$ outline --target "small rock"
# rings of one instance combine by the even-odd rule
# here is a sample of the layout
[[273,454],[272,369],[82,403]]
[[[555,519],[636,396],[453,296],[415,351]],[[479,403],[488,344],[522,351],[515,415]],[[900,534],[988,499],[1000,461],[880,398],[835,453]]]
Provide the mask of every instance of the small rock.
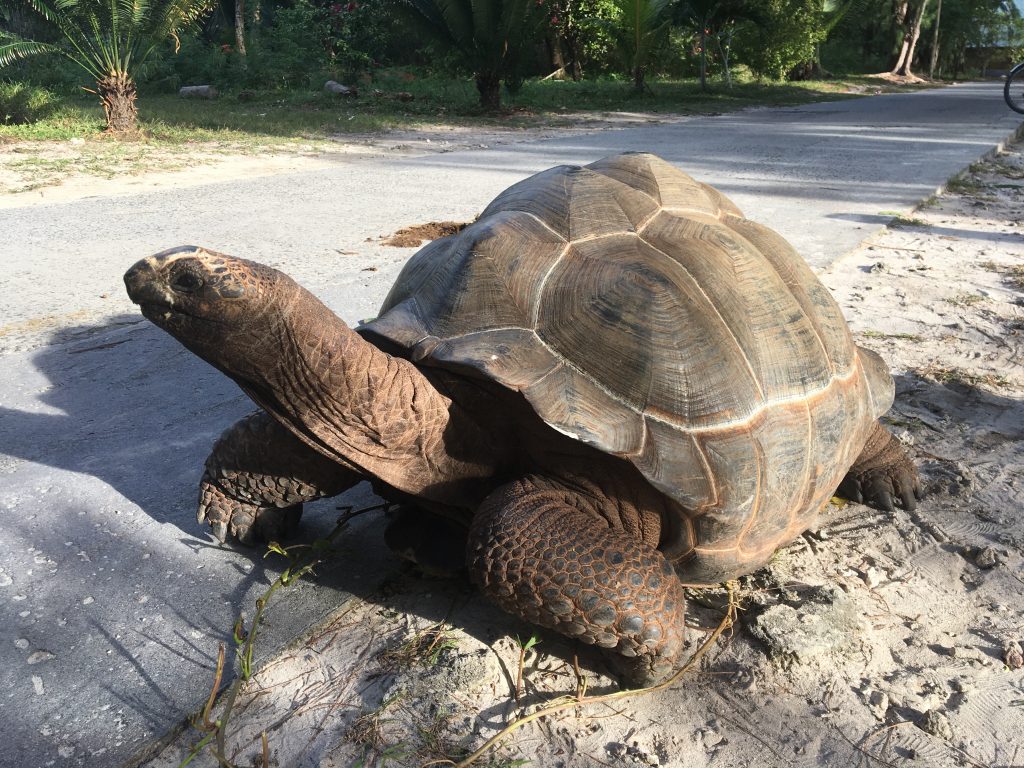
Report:
[[984,570],[990,569],[1000,564],[1001,559],[996,550],[991,547],[985,547],[975,553],[973,557],[973,561],[976,566]]
[[878,586],[883,581],[885,574],[878,569],[872,566],[867,568],[863,573],[862,578],[865,584],[872,589]]
[[185,98],[216,99],[218,92],[215,87],[208,85],[197,85],[195,86],[184,86],[179,89],[179,98]]
[[1003,644],[1003,661],[1009,669],[1014,670],[1024,667],[1024,653],[1019,642],[1010,640]]
[[54,653],[44,650],[38,650],[29,655],[26,662],[30,665],[38,664],[52,659],[56,657]]
[[354,97],[358,96],[358,90],[353,87],[346,86],[335,81],[330,80],[325,83],[324,88],[325,91],[336,94],[343,97]]
[[922,715],[917,725],[926,732],[943,739],[950,740],[954,737],[951,726],[947,717],[940,712],[934,709],[930,709]]
[[713,729],[705,729],[700,731],[703,744],[706,749],[712,749],[719,745],[724,740],[721,734]]

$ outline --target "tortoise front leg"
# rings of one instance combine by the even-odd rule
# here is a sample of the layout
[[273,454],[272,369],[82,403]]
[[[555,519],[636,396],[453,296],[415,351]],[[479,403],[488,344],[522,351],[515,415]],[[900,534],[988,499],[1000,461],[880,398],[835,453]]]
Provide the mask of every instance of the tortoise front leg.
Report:
[[227,429],[216,442],[206,464],[200,487],[197,520],[209,524],[216,539],[224,541],[229,533],[245,544],[283,538],[293,533],[299,522],[303,502],[339,494],[361,481],[361,476],[313,450],[265,412],[258,412],[242,419]]
[[599,647],[613,650],[629,659],[631,683],[645,683],[668,670],[683,646],[684,592],[673,567],[658,550],[620,529],[613,528],[607,520],[590,510],[592,503],[568,487],[542,477],[529,476],[498,489],[484,500],[473,520],[467,545],[467,558],[471,579],[501,608],[528,621]]
[[881,424],[877,422],[860,455],[838,488],[837,495],[858,503],[867,503],[888,511],[894,511],[893,498],[899,499],[906,510],[913,510],[922,495],[917,469],[899,441]]

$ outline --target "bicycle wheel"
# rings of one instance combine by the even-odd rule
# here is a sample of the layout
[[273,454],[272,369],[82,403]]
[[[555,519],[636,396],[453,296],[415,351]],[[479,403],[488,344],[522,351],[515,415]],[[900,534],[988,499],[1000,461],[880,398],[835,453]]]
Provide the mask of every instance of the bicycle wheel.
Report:
[[1014,67],[1007,76],[1004,86],[1004,97],[1006,102],[1010,108],[1019,113],[1024,114],[1024,62]]

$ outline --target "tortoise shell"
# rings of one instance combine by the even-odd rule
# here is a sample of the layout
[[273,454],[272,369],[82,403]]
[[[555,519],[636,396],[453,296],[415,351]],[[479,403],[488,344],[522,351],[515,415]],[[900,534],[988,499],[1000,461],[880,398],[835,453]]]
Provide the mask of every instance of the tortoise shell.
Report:
[[402,347],[414,362],[484,377],[522,394],[550,428],[632,463],[654,487],[678,503],[680,522],[662,548],[694,582],[711,583],[756,566],[813,522],[858,454],[876,418],[892,404],[892,383],[886,371],[855,345],[838,305],[793,248],[778,233],[747,219],[728,198],[653,155],[632,153],[606,158],[584,167],[560,166],[531,177],[505,190],[462,233],[429,243],[409,260],[385,301],[379,317],[364,329]]

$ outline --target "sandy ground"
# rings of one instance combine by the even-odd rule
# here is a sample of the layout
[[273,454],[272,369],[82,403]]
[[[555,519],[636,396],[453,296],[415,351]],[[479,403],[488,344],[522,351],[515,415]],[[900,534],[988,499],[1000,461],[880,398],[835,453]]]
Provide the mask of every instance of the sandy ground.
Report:
[[[885,514],[853,503],[828,508],[818,527],[778,553],[770,566],[740,581],[740,619],[687,676],[667,691],[606,703],[587,702],[529,723],[476,763],[483,766],[761,766],[884,766],[1006,768],[1024,765],[1024,523],[1019,512],[1024,506],[1024,368],[1024,156],[1018,146],[975,166],[942,194],[840,260],[822,277],[842,306],[859,342],[883,355],[894,369],[898,396],[887,421],[916,457],[929,496],[916,511]],[[367,575],[375,584],[284,653],[271,660],[241,689],[230,718],[225,753],[236,766],[264,765],[261,733],[266,735],[266,765],[322,767],[452,765],[511,721],[579,691],[584,679],[588,697],[619,688],[601,658],[548,632],[526,653],[520,693],[515,692],[521,645],[536,631],[491,607],[460,580],[431,579],[380,550],[380,573]],[[724,590],[690,593],[691,651],[720,622]],[[178,766],[202,735],[188,727],[146,766]],[[380,517],[365,516],[346,534],[379,548]],[[191,766],[217,766],[209,751],[200,749]]]

